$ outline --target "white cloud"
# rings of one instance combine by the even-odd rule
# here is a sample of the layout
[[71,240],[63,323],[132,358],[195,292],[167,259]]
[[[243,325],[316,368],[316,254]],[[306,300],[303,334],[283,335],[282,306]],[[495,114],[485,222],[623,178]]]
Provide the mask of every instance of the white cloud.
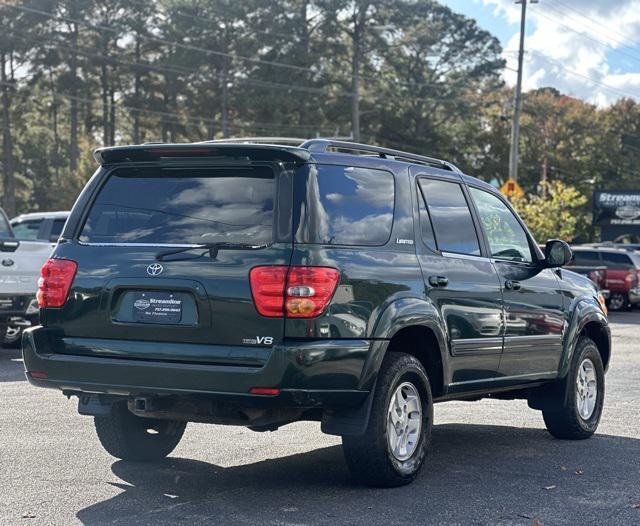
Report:
[[[529,5],[527,9],[527,33],[523,83],[523,89],[527,90],[548,86],[555,87],[561,91],[590,101],[601,106],[608,105],[624,95],[640,101],[640,0],[561,0],[541,0],[538,4]],[[495,6],[495,14],[505,19],[511,24],[519,24],[521,7],[512,0],[482,0],[485,5]],[[518,29],[506,45],[504,55],[509,68],[517,68]],[[504,76],[507,83],[515,85],[516,73],[508,69]]]

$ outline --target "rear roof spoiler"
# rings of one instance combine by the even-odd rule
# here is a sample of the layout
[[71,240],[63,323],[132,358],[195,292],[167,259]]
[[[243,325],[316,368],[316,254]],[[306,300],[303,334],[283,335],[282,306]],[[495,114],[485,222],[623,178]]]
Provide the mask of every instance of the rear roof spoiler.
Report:
[[221,143],[203,143],[177,144],[159,143],[117,147],[105,147],[96,149],[93,154],[94,158],[98,164],[102,165],[129,162],[157,161],[164,158],[189,157],[210,157],[275,161],[300,163],[308,161],[311,155],[307,150],[284,145]]

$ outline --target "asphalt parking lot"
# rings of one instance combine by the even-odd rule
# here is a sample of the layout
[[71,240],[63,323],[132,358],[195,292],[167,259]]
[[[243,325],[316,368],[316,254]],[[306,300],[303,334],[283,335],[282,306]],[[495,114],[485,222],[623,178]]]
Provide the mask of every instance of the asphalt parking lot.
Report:
[[557,441],[545,432],[541,414],[527,408],[526,402],[489,401],[448,403],[436,406],[434,435],[427,467],[412,486],[388,490],[376,490],[354,486],[343,462],[339,438],[322,435],[317,424],[293,424],[273,433],[256,433],[240,428],[191,424],[177,450],[165,461],[148,465],[116,461],[103,451],[94,435],[92,420],[76,414],[76,404],[57,392],[32,388],[24,380],[19,352],[0,349],[0,525],[13,524],[368,524],[640,524],[640,312],[613,315],[614,353],[607,381],[605,411],[597,436],[582,442]]

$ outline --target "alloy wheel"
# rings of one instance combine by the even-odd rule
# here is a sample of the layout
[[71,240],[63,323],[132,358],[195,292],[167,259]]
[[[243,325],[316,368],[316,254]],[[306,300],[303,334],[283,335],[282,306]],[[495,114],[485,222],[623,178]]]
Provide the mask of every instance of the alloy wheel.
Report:
[[411,382],[405,382],[397,387],[390,400],[388,409],[387,428],[387,439],[391,453],[398,461],[405,461],[413,455],[419,444],[422,426],[422,408],[420,396],[417,388]]
[[588,358],[583,360],[579,367],[576,382],[577,389],[576,394],[576,398],[578,413],[582,419],[586,421],[593,415],[597,402],[597,380],[595,367],[592,361]]

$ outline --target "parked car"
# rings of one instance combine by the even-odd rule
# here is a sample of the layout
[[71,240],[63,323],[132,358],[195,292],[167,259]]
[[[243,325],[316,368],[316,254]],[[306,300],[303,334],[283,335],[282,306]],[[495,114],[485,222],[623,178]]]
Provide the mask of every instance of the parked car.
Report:
[[177,446],[189,421],[246,426],[255,431],[269,431],[298,420],[320,421],[323,432],[341,436],[347,464],[358,481],[377,486],[395,486],[411,482],[425,461],[433,420],[433,403],[486,397],[527,399],[531,408],[541,410],[549,433],[563,439],[585,439],[598,427],[604,400],[604,377],[612,350],[606,314],[590,279],[562,268],[572,257],[567,243],[550,239],[543,254],[506,199],[489,184],[465,175],[447,161],[371,146],[315,138],[298,147],[244,143],[169,144],[103,148],[94,153],[101,167],[78,198],[51,259],[43,266],[38,298],[42,316],[41,325],[27,329],[23,337],[24,362],[29,383],[79,397],[79,413],[92,416],[99,441],[116,458],[141,461],[163,458]]
[[581,245],[585,247],[602,248],[612,248],[624,250],[634,252],[640,252],[640,243],[625,243],[603,242],[599,243],[592,243]]
[[69,211],[59,211],[57,212],[40,212],[23,214],[11,219],[11,225],[17,239],[28,241],[38,241],[56,243],[62,231],[64,225],[69,215]]
[[52,248],[49,243],[44,244],[39,242],[21,241],[16,238],[4,211],[0,211],[0,333],[4,337],[2,342],[5,347],[19,347],[21,340],[22,329],[37,321],[39,310],[35,296],[41,267],[51,254]]
[[579,246],[573,248],[574,255],[572,260],[569,264],[569,269],[575,266],[595,269],[603,266],[606,267],[604,285],[610,291],[608,302],[609,308],[614,311],[625,310],[632,306],[640,304],[640,255],[629,251],[613,248],[596,247],[592,248]]
[[[588,277],[595,285],[601,296],[600,301],[607,303],[611,292],[606,287],[606,272],[607,268],[604,266],[593,266],[593,264],[582,266],[576,265],[572,257],[572,262],[569,263],[572,271]],[[544,252],[544,246],[538,246]],[[581,247],[586,246],[592,246],[590,245],[580,245]]]
[[[20,264],[22,274],[21,278],[30,284],[30,295],[26,297],[22,288],[12,297],[21,312],[15,312],[7,321],[6,329],[0,328],[4,333],[2,345],[9,348],[20,346],[23,330],[38,321],[39,311],[35,294],[37,290],[37,281],[40,276],[40,269],[49,256],[61,232],[69,212],[39,212],[24,214],[13,218],[10,222],[14,237],[23,243],[18,255],[24,260]],[[6,279],[14,279],[9,275]],[[5,272],[1,269],[0,274]],[[28,271],[32,275],[27,275]]]

